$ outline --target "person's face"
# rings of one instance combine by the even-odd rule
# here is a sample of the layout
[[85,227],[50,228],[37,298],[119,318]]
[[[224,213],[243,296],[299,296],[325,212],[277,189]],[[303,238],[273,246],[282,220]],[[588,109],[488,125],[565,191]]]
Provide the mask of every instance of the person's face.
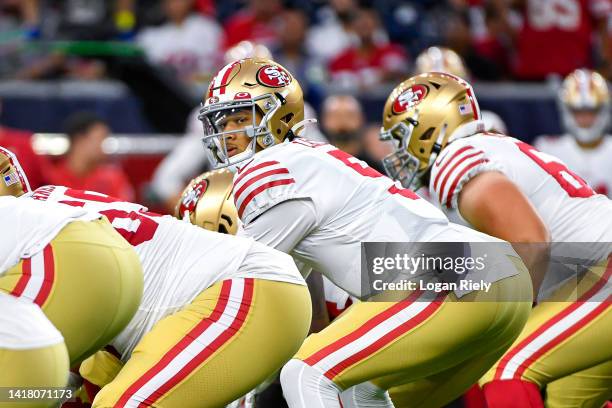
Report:
[[363,124],[363,116],[361,111],[357,102],[351,98],[339,98],[328,104],[324,110],[322,116],[322,125],[325,133],[331,135],[345,133],[345,134],[358,132],[361,128]]
[[[245,151],[251,142],[251,139],[243,129],[247,126],[253,126],[252,111],[251,109],[247,109],[229,114],[216,123],[217,131],[222,132],[232,132],[224,137],[224,141],[226,145],[228,157],[232,157]],[[259,124],[262,118],[262,117],[257,111],[255,114],[255,125]]]
[[191,11],[193,4],[193,0],[165,0],[164,5],[164,10],[168,18],[172,21],[180,21],[187,17]]
[[299,11],[291,10],[283,13],[280,39],[285,47],[294,48],[300,48],[304,40],[306,32],[306,19],[303,13]]
[[371,10],[359,10],[353,23],[353,28],[355,32],[359,37],[363,41],[367,42],[371,40],[377,28],[378,21],[375,12]]
[[572,113],[574,117],[576,123],[579,127],[584,128],[588,128],[592,127],[597,119],[598,110],[585,109],[583,110],[573,110]]
[[106,155],[103,150],[103,142],[108,137],[110,130],[108,126],[102,123],[96,123],[80,138],[83,154],[87,156],[88,161],[94,163],[98,163],[102,162],[106,159]]

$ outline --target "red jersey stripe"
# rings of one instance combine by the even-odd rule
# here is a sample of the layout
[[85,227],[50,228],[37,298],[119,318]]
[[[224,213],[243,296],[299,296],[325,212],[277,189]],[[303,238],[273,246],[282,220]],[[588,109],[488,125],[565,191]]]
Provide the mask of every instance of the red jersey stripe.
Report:
[[289,174],[288,169],[284,168],[279,168],[275,169],[269,170],[258,175],[253,177],[245,182],[234,194],[235,202],[238,202],[242,193],[249,187],[258,181],[270,176],[278,174]]
[[240,206],[238,210],[239,217],[242,218],[243,212],[252,199],[259,194],[267,189],[277,186],[286,185],[294,183],[296,181],[292,178],[288,179],[284,179],[272,181],[263,184],[255,189],[247,195]]
[[[234,183],[234,186],[238,185],[244,178],[245,177],[253,172],[262,168],[274,165],[278,165],[280,163],[277,161],[267,161],[258,164],[248,169],[237,178],[236,179]],[[245,170],[246,166],[242,168]]]
[[451,155],[448,160],[446,160],[444,164],[437,172],[436,176],[433,181],[433,184],[434,190],[437,190],[437,186],[441,176],[444,172],[445,170],[454,159],[462,153],[473,148],[472,146],[464,146]]
[[488,159],[481,159],[472,163],[464,168],[457,176],[450,187],[446,202],[446,207],[451,208],[453,193],[462,177],[470,170],[476,166],[489,161]]

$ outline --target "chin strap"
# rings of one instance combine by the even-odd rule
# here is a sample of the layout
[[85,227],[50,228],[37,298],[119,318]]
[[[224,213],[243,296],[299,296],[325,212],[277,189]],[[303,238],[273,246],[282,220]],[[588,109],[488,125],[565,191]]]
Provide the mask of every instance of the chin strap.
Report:
[[308,125],[315,124],[318,122],[317,119],[312,118],[308,118],[301,121],[295,124],[290,130],[290,132],[296,135],[299,135],[299,131],[300,132]]

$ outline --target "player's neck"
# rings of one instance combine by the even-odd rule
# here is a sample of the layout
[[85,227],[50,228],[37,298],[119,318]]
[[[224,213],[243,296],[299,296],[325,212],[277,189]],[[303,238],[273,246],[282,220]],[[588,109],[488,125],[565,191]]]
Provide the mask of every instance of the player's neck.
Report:
[[590,150],[595,149],[601,145],[603,143],[604,137],[601,137],[591,142],[581,142],[577,140],[576,141],[576,142],[581,149],[586,150]]

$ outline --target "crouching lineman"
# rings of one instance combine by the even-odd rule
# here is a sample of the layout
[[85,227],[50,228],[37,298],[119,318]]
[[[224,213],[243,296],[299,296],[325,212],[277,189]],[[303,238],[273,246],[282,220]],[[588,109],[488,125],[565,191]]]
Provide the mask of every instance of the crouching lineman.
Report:
[[[71,364],[77,363],[92,354],[110,341],[125,328],[134,315],[142,297],[143,277],[138,257],[130,245],[126,243],[105,218],[94,212],[55,203],[46,203],[34,200],[25,195],[30,190],[28,182],[15,156],[9,151],[0,147],[0,168],[3,179],[0,183],[0,225],[4,226],[0,247],[0,291],[37,305],[64,338]],[[41,338],[29,340],[50,344],[59,344],[57,333],[49,328],[49,324],[40,323]],[[42,330],[50,333],[42,339]],[[38,331],[32,326],[33,335]]]
[[[303,125],[303,98],[300,86],[290,73],[273,61],[261,59],[244,59],[226,65],[214,78],[203,101],[200,117],[206,130],[204,139],[219,167],[240,166],[234,178],[234,198],[246,235],[288,253],[327,276],[331,281],[354,296],[362,295],[361,278],[361,242],[426,241],[490,241],[494,239],[448,222],[442,213],[409,190],[403,189],[364,163],[330,145],[307,141],[296,136]],[[438,382],[439,392],[433,396],[440,405],[462,393],[493,364],[519,333],[529,314],[531,289],[528,273],[510,246],[495,240],[506,252],[493,254],[499,268],[491,271],[492,287],[488,293],[439,293],[436,297],[417,291],[396,302],[364,302],[355,304],[324,330],[308,337],[296,355],[280,372],[283,391],[290,407],[340,407],[339,394],[354,385],[369,382],[350,398],[363,406],[391,406],[386,390],[400,381],[415,380],[446,371],[448,375]],[[478,297],[489,301],[477,305],[469,301],[452,302],[462,295],[462,301]],[[527,301],[499,303],[498,299],[521,296]]]
[[[597,195],[590,186],[555,157],[540,152],[524,142],[499,134],[482,133],[478,104],[470,84],[450,74],[426,73],[411,78],[397,86],[388,98],[384,111],[381,138],[396,142],[396,151],[384,160],[387,173],[408,188],[427,184],[432,195],[446,211],[458,209],[461,216],[477,230],[514,243],[546,243],[551,241],[551,256],[571,257],[579,244],[556,246],[556,242],[587,242],[592,268],[578,283],[571,281],[553,292],[553,301],[542,302],[535,307],[524,330],[512,346],[482,379],[488,406],[493,407],[566,407],[600,407],[612,394],[612,348],[608,345],[612,334],[612,321],[610,288],[612,240],[612,202],[602,195]],[[396,389],[392,394],[399,404],[426,405],[431,386],[425,383],[415,383]],[[523,257],[528,265],[535,254],[526,253]],[[546,388],[545,402],[541,399],[540,390]],[[555,248],[560,248],[565,252],[558,254]]]
[[104,386],[93,401],[93,407],[115,408],[137,406],[193,408],[222,406],[245,394],[283,366],[295,353],[306,336],[310,322],[311,306],[307,288],[291,257],[248,239],[211,232],[171,217],[158,215],[137,204],[126,202],[98,193],[57,186],[45,186],[36,190],[31,197],[39,200],[60,202],[97,212],[107,217],[118,232],[134,247],[143,267],[144,279],[143,299],[134,318],[112,343],[126,362],[112,381]]

